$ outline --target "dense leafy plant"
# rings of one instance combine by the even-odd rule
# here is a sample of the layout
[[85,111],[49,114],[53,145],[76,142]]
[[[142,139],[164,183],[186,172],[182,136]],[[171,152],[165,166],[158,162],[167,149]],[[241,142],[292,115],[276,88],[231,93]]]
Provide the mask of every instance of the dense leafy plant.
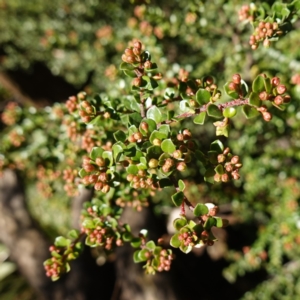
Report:
[[[294,116],[299,104],[290,101],[297,90],[288,89],[288,70],[266,67],[266,72],[256,71],[250,76],[227,71],[207,75],[222,60],[219,47],[212,51],[208,44],[215,39],[221,44],[232,36],[232,31],[218,33],[212,20],[216,17],[209,10],[214,4],[196,4],[192,2],[184,8],[184,21],[180,27],[182,2],[171,17],[172,22],[163,22],[161,8],[142,5],[136,6],[134,16],[127,21],[135,37],[125,49],[124,39],[130,36],[121,30],[115,33],[117,38],[112,39],[112,27],[104,26],[97,31],[96,37],[104,47],[102,59],[121,37],[123,53],[109,55],[114,62],[121,61],[120,68],[124,74],[118,80],[115,64],[108,65],[112,73],[106,91],[93,96],[83,92],[69,98],[65,105],[59,104],[44,109],[28,108],[9,103],[2,115],[2,122],[6,125],[2,134],[0,165],[2,169],[9,167],[26,172],[29,178],[38,181],[39,188],[48,196],[63,187],[69,196],[75,195],[82,185],[95,190],[92,201],[85,204],[80,222],[81,231],[72,230],[65,236],[58,236],[50,250],[52,257],[45,262],[46,274],[54,280],[70,269],[69,262],[79,256],[84,243],[91,247],[101,247],[108,253],[128,242],[135,250],[133,256],[134,262],[143,262],[147,273],[169,271],[173,258],[172,249],[165,249],[165,240],[147,240],[147,228],[142,228],[138,236],[133,235],[129,225],[120,221],[124,206],[131,206],[139,211],[153,203],[155,195],[167,190],[170,197],[161,201],[160,205],[173,205],[180,208],[179,216],[173,221],[174,233],[170,240],[170,245],[188,254],[195,247],[212,246],[217,239],[212,232],[214,227],[224,228],[229,222],[218,214],[218,206],[200,199],[208,195],[217,203],[232,202],[233,209],[241,212],[244,221],[256,219],[262,230],[253,246],[243,248],[243,252],[229,251],[228,258],[234,261],[223,273],[229,281],[234,281],[238,275],[261,268],[262,263],[270,273],[280,270],[283,259],[295,260],[297,256],[298,201],[299,193],[296,180],[298,171],[288,167],[299,158],[296,150],[298,118]],[[243,24],[252,23],[254,31],[244,46],[256,50],[261,42],[269,48],[271,41],[276,41],[293,29],[299,13],[299,0],[288,4],[277,1],[270,6],[266,2],[242,6],[237,15]],[[180,53],[177,62],[183,61],[183,68],[175,65],[168,71],[163,59],[163,47],[156,46],[156,38],[180,36],[180,49],[188,45],[188,51],[200,51],[198,59],[203,61],[200,67]],[[39,46],[53,51],[52,45],[59,45],[58,30],[47,33]],[[276,135],[285,136],[288,130],[292,132],[287,152],[269,141]],[[238,55],[231,49],[222,65],[232,66],[248,53],[248,49]],[[67,74],[67,79],[80,85],[86,77]],[[204,41],[193,39],[195,32],[205,32],[211,39]],[[82,74],[99,67],[84,65],[83,69],[75,66],[74,70]],[[216,5],[225,8],[225,14],[230,15],[234,8],[219,1]],[[280,178],[289,178],[273,189],[266,191],[266,185],[275,186]],[[64,62],[67,67],[70,50],[64,45]],[[54,69],[58,69],[57,55],[48,60]],[[5,55],[4,61],[9,67],[14,56]],[[74,4],[69,4],[70,12],[81,14]],[[196,197],[190,192],[198,186],[201,194]],[[187,218],[186,209],[192,211],[194,219]],[[241,183],[240,174],[244,170],[245,182]],[[5,54],[12,51],[7,41]],[[220,27],[229,20],[220,18]],[[242,40],[245,29],[238,29]],[[192,69],[186,63],[194,63],[196,67]],[[296,74],[292,83],[298,84]],[[221,189],[225,186],[230,187],[227,192]],[[204,31],[203,21],[209,24]],[[93,51],[80,44],[87,52]],[[217,140],[211,140],[214,135],[219,136]],[[243,152],[249,153],[243,160]],[[258,203],[257,197],[265,199]],[[284,269],[278,276],[282,279]],[[260,52],[263,57],[269,52]],[[281,55],[288,59],[283,50]],[[277,74],[283,72],[283,79]],[[216,189],[209,185],[216,183]],[[105,86],[106,78],[100,85]],[[282,166],[286,159],[287,167]],[[145,46],[140,42],[146,40]]]

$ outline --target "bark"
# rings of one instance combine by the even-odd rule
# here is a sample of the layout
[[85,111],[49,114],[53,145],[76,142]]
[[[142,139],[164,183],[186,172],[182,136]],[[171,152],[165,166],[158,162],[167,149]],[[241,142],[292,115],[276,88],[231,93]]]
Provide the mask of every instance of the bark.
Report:
[[[99,299],[99,295],[103,295],[103,299],[109,299],[113,288],[114,276],[112,265],[108,264],[98,268],[87,247],[82,256],[71,265],[72,271],[64,276],[58,281],[53,283],[50,279],[45,276],[43,265],[43,261],[50,257],[48,249],[50,244],[30,215],[27,209],[24,190],[20,177],[14,172],[10,170],[5,170],[0,181],[0,239],[8,248],[10,252],[10,257],[17,265],[20,271],[36,291],[40,299],[45,300],[61,300],[65,299],[82,300]],[[81,203],[88,200],[91,194],[87,192],[78,197],[75,202]],[[106,280],[110,281],[103,284],[98,284]],[[76,215],[78,216],[78,209]]]
[[[117,250],[116,266],[117,280],[114,294],[111,300],[174,300],[178,299],[174,292],[173,285],[172,273],[167,272],[159,273],[155,275],[146,275],[141,264],[135,264],[133,261],[133,255],[134,249],[128,245],[125,245]],[[137,236],[141,229],[146,228],[149,230],[149,238],[155,241],[160,237],[160,234],[165,233],[165,224],[154,215],[151,209],[147,208],[140,212],[135,212],[133,209],[127,208],[122,217],[122,222],[130,224],[133,234]]]

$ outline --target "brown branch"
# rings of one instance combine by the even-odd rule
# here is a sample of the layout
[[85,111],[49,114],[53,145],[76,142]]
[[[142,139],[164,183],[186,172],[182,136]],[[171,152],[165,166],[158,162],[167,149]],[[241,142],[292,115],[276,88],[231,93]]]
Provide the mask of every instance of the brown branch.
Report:
[[[175,122],[179,121],[178,120],[174,120],[175,118],[178,119],[182,119],[192,117],[197,115],[203,112],[206,112],[208,107],[208,104],[206,104],[198,108],[196,108],[194,113],[189,112],[183,113],[177,116],[175,116],[173,120],[167,120],[163,122],[160,123],[163,124],[169,124]],[[217,105],[220,111],[228,107],[242,106],[241,105],[249,104],[249,99],[235,99],[235,100],[220,104]]]

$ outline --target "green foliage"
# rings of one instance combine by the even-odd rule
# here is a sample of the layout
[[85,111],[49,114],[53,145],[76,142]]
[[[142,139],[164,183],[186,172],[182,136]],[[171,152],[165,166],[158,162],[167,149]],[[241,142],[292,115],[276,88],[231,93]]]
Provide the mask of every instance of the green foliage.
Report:
[[[80,232],[71,230],[66,237],[57,237],[51,249],[52,258],[45,262],[46,274],[56,281],[62,272],[69,272],[69,262],[79,256],[83,246],[81,239],[85,235],[85,244],[91,247],[101,247],[108,253],[128,242],[134,248],[133,261],[142,264],[148,274],[170,270],[173,257],[171,249],[163,249],[161,241],[147,240],[147,232],[143,228],[138,236],[133,236],[129,224],[122,224],[119,219],[126,205],[140,210],[152,202],[159,206],[180,207],[180,215],[173,221],[174,233],[170,239],[170,245],[187,253],[204,246],[212,246],[217,240],[213,233],[215,227],[225,228],[229,221],[218,215],[218,206],[229,202],[233,216],[238,216],[235,227],[252,221],[257,231],[257,238],[238,250],[229,250],[226,255],[231,264],[224,271],[225,278],[231,282],[248,272],[263,268],[270,274],[277,274],[253,291],[245,294],[244,299],[258,299],[264,289],[274,290],[276,283],[280,284],[277,299],[289,283],[283,279],[287,268],[282,268],[283,261],[298,266],[299,189],[297,179],[300,175],[296,166],[299,161],[299,77],[297,20],[299,13],[299,0],[288,4],[277,1],[272,4],[261,2],[237,7],[233,1],[176,2],[171,10],[168,3],[160,7],[153,4],[130,5],[122,1],[109,5],[104,9],[96,0],[86,4],[36,1],[35,5],[25,5],[18,1],[0,2],[0,29],[7,25],[6,35],[0,35],[0,45],[3,50],[2,67],[10,69],[43,60],[54,74],[61,74],[74,85],[81,86],[87,79],[87,73],[94,72],[93,78],[86,91],[70,97],[65,105],[59,104],[44,109],[28,108],[9,103],[2,115],[3,129],[0,148],[0,169],[14,168],[24,173],[29,181],[36,181],[47,197],[63,188],[72,197],[82,185],[95,190],[94,199],[83,207]],[[161,201],[155,203],[155,195],[170,190],[170,195]],[[19,19],[13,17],[8,24],[3,20],[24,10]],[[298,267],[291,274],[294,283],[299,272]],[[249,40],[248,23],[255,29]],[[102,91],[93,96],[89,91],[97,88]],[[192,217],[187,218],[186,208],[192,211]],[[299,295],[299,291],[292,289],[291,296]],[[170,49],[175,49],[176,56],[172,59]],[[263,49],[259,44],[270,47],[270,43],[275,48]],[[42,25],[37,29],[36,17]],[[123,74],[118,73],[117,65]]]

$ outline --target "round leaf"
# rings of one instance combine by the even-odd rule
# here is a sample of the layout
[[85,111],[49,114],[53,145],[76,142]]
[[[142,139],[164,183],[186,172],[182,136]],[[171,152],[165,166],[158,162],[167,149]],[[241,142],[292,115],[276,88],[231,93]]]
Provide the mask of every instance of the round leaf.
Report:
[[206,116],[206,112],[202,112],[196,116],[193,121],[195,124],[203,125],[205,121]]
[[179,235],[179,233],[177,233],[173,235],[170,241],[170,245],[175,248],[178,248],[181,244],[181,243],[178,237]]
[[179,191],[181,192],[178,192],[173,195],[172,196],[172,200],[175,205],[176,207],[177,205],[177,207],[181,205],[184,199],[184,195],[183,192]]
[[162,114],[160,110],[155,106],[151,106],[153,107],[150,107],[147,111],[146,115],[148,119],[151,119],[155,121],[156,123],[157,124],[161,122],[162,120]]
[[161,145],[161,149],[166,153],[173,153],[176,149],[176,148],[171,139],[167,139],[163,140],[163,141]]
[[207,114],[212,117],[217,118],[222,118],[223,116],[222,111],[218,108],[219,107],[213,104],[209,104],[207,108]]
[[209,211],[206,205],[199,203],[198,203],[194,209],[193,214],[194,212],[194,215],[198,217],[201,216],[206,215]]
[[176,218],[173,222],[173,224],[174,228],[178,231],[187,224],[187,222],[186,218]]
[[207,104],[210,100],[211,96],[210,92],[205,89],[202,89],[202,88],[198,90],[196,94],[196,99],[197,103],[199,103],[201,105]]

